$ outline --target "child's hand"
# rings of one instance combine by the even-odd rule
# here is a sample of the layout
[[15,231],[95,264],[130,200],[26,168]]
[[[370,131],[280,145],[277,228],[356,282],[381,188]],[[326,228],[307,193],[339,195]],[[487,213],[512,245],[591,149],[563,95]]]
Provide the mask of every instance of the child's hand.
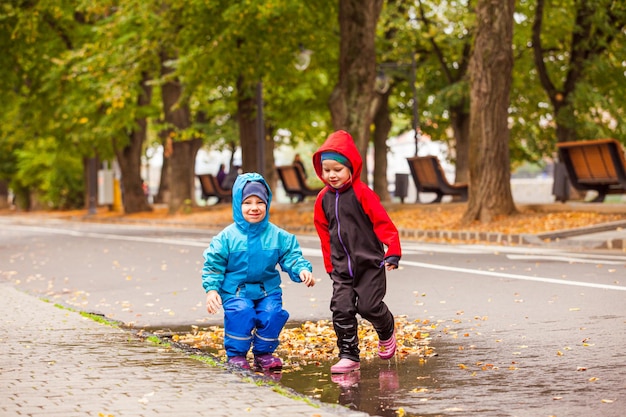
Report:
[[207,292],[206,301],[206,306],[208,314],[214,314],[218,312],[222,304],[221,298],[217,291],[213,290]]
[[388,256],[388,257],[384,259],[384,265],[387,271],[390,271],[398,268],[400,257],[396,256]]
[[304,271],[301,271],[299,276],[302,281],[307,287],[311,287],[315,285],[315,279],[310,271],[306,270],[302,270]]
[[386,262],[385,263],[385,267],[387,271],[390,271],[398,268],[398,266],[397,265]]

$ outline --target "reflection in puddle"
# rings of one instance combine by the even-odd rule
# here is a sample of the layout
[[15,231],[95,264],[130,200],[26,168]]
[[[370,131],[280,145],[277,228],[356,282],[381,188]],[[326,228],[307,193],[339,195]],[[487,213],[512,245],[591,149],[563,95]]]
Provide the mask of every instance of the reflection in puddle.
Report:
[[394,417],[398,415],[397,410],[403,408],[407,416],[414,416],[406,408],[402,393],[407,391],[409,384],[412,389],[423,387],[427,385],[430,378],[424,378],[428,365],[421,363],[416,359],[410,359],[396,363],[392,361],[388,363],[378,360],[363,362],[360,370],[345,374],[329,375],[330,363],[319,366],[310,365],[293,372],[284,372],[281,380],[281,384],[307,396],[313,397],[323,402],[343,405],[351,409],[361,411],[373,415]]

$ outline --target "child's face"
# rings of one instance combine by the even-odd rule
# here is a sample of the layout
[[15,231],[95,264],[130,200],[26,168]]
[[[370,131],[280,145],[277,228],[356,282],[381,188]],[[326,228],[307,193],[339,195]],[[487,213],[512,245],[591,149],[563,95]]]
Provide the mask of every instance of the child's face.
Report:
[[322,174],[323,180],[330,184],[333,188],[338,189],[340,188],[349,181],[351,177],[351,173],[350,169],[346,166],[334,160],[323,160],[322,163]]
[[250,223],[256,223],[261,222],[265,218],[267,210],[267,206],[265,202],[260,198],[254,195],[252,195],[242,201],[242,213],[245,220]]

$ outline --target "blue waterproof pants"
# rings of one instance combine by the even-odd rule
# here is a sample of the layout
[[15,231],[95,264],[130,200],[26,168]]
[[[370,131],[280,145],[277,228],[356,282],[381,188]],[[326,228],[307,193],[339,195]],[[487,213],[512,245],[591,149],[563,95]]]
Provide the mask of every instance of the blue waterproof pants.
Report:
[[224,342],[226,353],[229,358],[236,356],[246,356],[252,344],[252,350],[254,355],[269,353],[273,353],[279,344],[279,336],[289,316],[288,312],[282,308],[282,293],[276,293],[258,300],[252,300],[244,298],[232,298],[225,302],[223,306],[225,315],[224,324],[225,331]]

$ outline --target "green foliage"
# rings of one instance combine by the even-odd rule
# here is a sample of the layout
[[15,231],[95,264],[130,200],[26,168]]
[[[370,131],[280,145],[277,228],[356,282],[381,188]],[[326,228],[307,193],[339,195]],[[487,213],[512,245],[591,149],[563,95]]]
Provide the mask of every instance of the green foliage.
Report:
[[[113,160],[116,148],[124,147],[139,118],[150,120],[150,145],[161,142],[160,131],[171,127],[163,122],[161,88],[168,80],[183,83],[183,99],[191,107],[193,126],[177,133],[176,140],[202,137],[206,145],[220,150],[239,142],[237,102],[253,96],[256,83],[262,80],[266,126],[280,144],[302,147],[318,145],[331,131],[328,100],[338,79],[339,55],[338,2],[334,0],[295,1],[291,0],[189,0],[185,2],[154,0],[37,0],[30,2],[3,2],[0,6],[0,82],[4,97],[0,104],[0,178],[7,180],[23,202],[33,195],[51,207],[81,207],[84,182],[81,160],[97,154],[101,160]],[[587,6],[592,31],[581,46],[599,46],[603,53],[587,57],[581,77],[569,99],[570,107],[556,116],[550,98],[541,86],[533,56],[531,32],[537,0],[520,0],[516,6],[514,41],[515,69],[509,110],[512,162],[536,161],[553,156],[557,120],[575,129],[580,138],[614,137],[625,143],[626,83],[624,79],[626,6],[618,0],[547,0],[542,35],[549,78],[558,90],[567,84],[573,34],[580,30],[575,21],[577,7]],[[449,140],[451,108],[469,109],[469,84],[465,72],[475,24],[471,1],[386,1],[376,30],[379,63],[397,63],[393,76],[393,94],[390,100],[394,135],[411,127],[413,96],[409,79],[411,55],[415,54],[420,129],[434,139]],[[301,47],[312,50],[310,66],[302,72],[293,66]],[[150,106],[138,105],[144,79],[154,90]]]
[[387,2],[379,23],[378,43],[379,57],[383,71],[392,78],[392,93],[389,102],[393,123],[391,134],[396,135],[412,128],[413,93],[410,85],[411,55],[416,56],[416,76],[418,124],[420,132],[433,140],[448,141],[452,140],[451,119],[456,115],[469,113],[469,87],[467,73],[470,46],[473,41],[474,15],[467,1],[455,1],[442,3],[437,1],[422,1],[409,3],[398,0]]
[[[175,64],[178,76],[184,80],[195,108],[206,116],[206,122],[202,126],[207,143],[220,147],[227,143],[238,142],[236,111],[238,100],[253,97],[255,84],[261,80],[264,86],[265,118],[269,130],[287,129],[292,135],[281,137],[289,143],[300,141],[320,141],[328,132],[329,110],[326,102],[336,79],[338,53],[337,24],[336,18],[329,18],[337,8],[336,2],[328,0],[301,2],[281,0],[268,3],[264,1],[216,1],[208,2],[198,0],[189,2],[180,15],[180,30],[177,40],[179,47],[179,57]],[[304,71],[298,71],[293,64],[301,47],[312,50],[311,65]]]
[[554,156],[557,122],[575,131],[578,139],[591,139],[605,137],[613,137],[626,143],[626,129],[618,122],[624,115],[626,88],[623,63],[626,59],[626,46],[623,31],[626,24],[626,10],[622,2],[613,0],[555,0],[547,2],[544,12],[541,38],[548,77],[558,92],[562,92],[571,87],[576,62],[572,62],[572,43],[577,33],[581,33],[581,26],[576,26],[576,13],[579,8],[586,8],[590,13],[584,15],[591,28],[590,35],[581,42],[578,48],[592,48],[592,52],[584,53],[584,64],[573,91],[567,99],[568,105],[557,115],[546,91],[542,88],[533,58],[531,31],[534,19],[536,1],[523,0],[519,2],[516,12],[516,25],[514,33],[515,66],[511,98],[512,159],[519,160],[539,161],[543,156]]
[[82,162],[80,157],[62,148],[53,137],[37,138],[29,142],[21,149],[15,152],[17,159],[17,169],[10,186],[20,189],[36,190],[40,201],[50,207],[60,209],[77,208],[83,206],[83,179]]

